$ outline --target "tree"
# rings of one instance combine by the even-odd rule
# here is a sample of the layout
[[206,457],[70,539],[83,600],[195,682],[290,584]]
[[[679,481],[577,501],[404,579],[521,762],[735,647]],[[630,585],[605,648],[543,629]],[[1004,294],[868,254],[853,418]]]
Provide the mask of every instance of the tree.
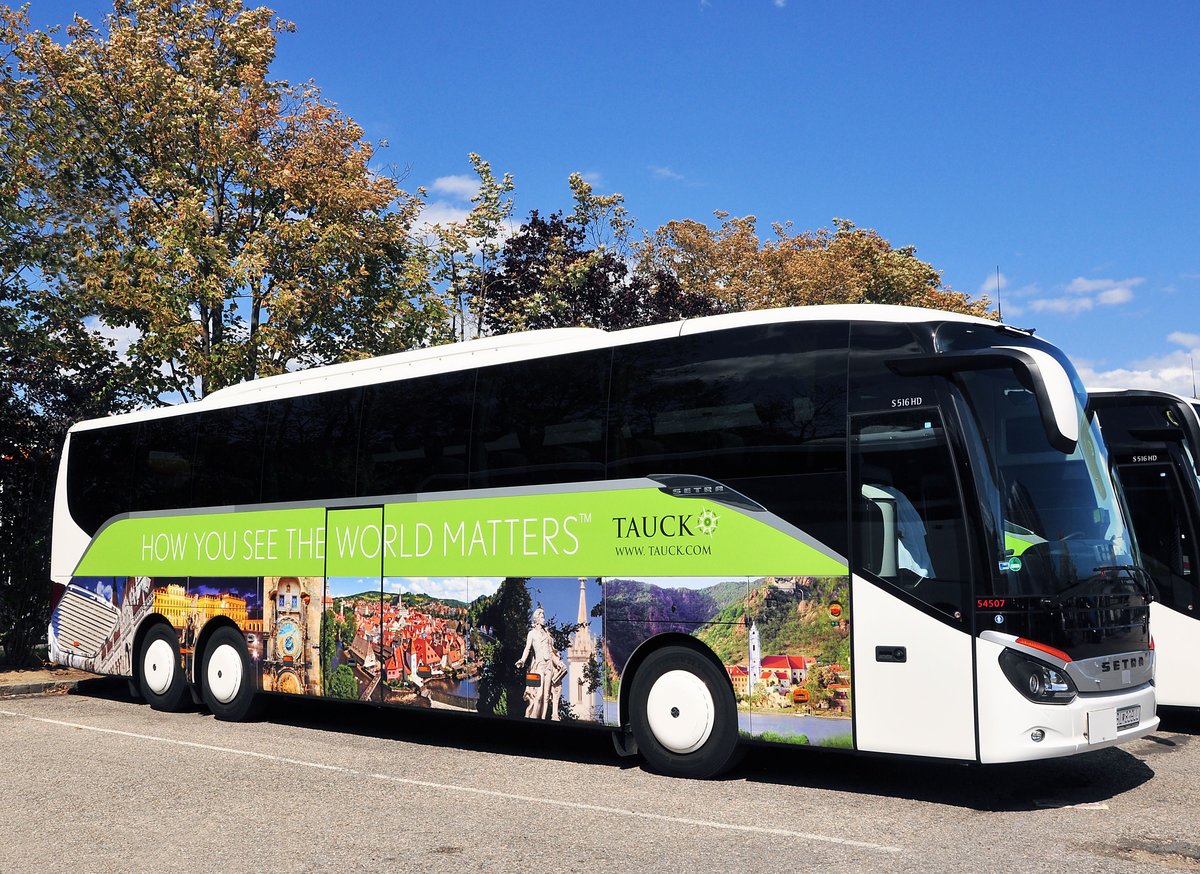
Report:
[[618,192],[608,195],[596,195],[592,186],[578,173],[571,173],[567,181],[572,193],[573,209],[568,221],[579,231],[581,241],[590,244],[591,252],[601,254],[610,252],[623,259],[627,255],[629,236],[635,224],[624,205],[624,196]]
[[955,311],[986,317],[992,315],[987,297],[973,302],[966,295],[943,286],[939,272],[916,257],[914,246],[895,248],[874,230],[858,228],[850,221],[834,218],[834,229],[794,232],[790,224],[773,224],[774,239],[760,241],[755,216],[732,218],[725,212],[716,212],[720,225],[715,230],[693,220],[667,222],[639,247],[641,272],[673,274],[681,287],[696,295],[720,300],[730,309],[739,311],[784,306],[842,303],[898,304]]
[[[619,253],[628,229],[617,194],[599,199],[577,192],[576,211],[569,217],[557,212],[545,217],[534,209],[526,222],[506,241],[497,268],[486,280],[489,293],[482,310],[486,324],[495,333],[562,327],[591,327],[614,330],[722,312],[727,308],[721,300],[683,290],[673,274],[661,271],[650,275],[630,274],[628,263]],[[574,173],[572,185],[587,185]],[[621,213],[603,220],[597,219],[618,209]],[[590,237],[599,248],[585,248]],[[602,227],[610,227],[611,234],[605,238]]]
[[480,182],[479,188],[472,198],[473,207],[463,220],[435,226],[437,267],[435,278],[447,285],[454,309],[454,323],[450,331],[461,340],[468,339],[468,321],[474,321],[475,337],[484,336],[492,266],[497,259],[506,223],[512,209],[512,201],[507,195],[515,188],[511,175],[506,173],[500,181],[496,180],[490,164],[476,153],[470,153],[469,159]]
[[[0,366],[0,628],[5,660],[19,665],[33,662],[35,645],[44,640],[49,597],[50,526],[59,453],[69,426],[78,419],[97,417],[146,399],[135,388],[129,369],[115,353],[111,343],[89,331],[82,320],[85,313],[45,289],[37,280],[40,273],[58,273],[65,263],[69,240],[50,220],[54,214],[40,173],[29,158],[38,148],[34,134],[49,123],[43,105],[24,102],[25,88],[10,52],[0,62],[0,166]],[[0,30],[23,21],[22,14],[0,9]]]
[[471,625],[486,625],[496,629],[496,640],[481,645],[482,660],[479,682],[478,712],[489,714],[519,716],[523,714],[524,674],[517,669],[516,662],[522,651],[531,613],[531,602],[526,578],[506,578],[493,596],[481,600],[472,605]]
[[333,698],[350,699],[358,699],[359,695],[358,684],[351,667],[346,664],[341,664],[327,681],[326,686],[326,695]]
[[194,398],[225,385],[292,368],[395,351],[448,339],[448,306],[429,281],[429,259],[409,234],[422,202],[370,168],[375,151],[358,126],[321,97],[317,87],[267,79],[279,33],[293,29],[264,8],[248,10],[237,0],[119,0],[100,29],[77,17],[62,44],[11,12],[3,20],[0,41],[9,54],[7,93],[14,96],[12,129],[22,144],[17,174],[26,199],[44,199],[44,219],[64,249],[53,270],[43,269],[38,280],[51,292],[98,316],[110,328],[125,327],[134,334],[128,355],[138,378],[158,391]]
[[74,419],[95,416],[126,403],[119,384],[101,351],[77,336],[63,336],[35,313],[10,305],[0,305],[0,630],[0,640],[6,661],[16,664],[32,663],[36,644],[44,641],[49,600],[50,529],[59,454],[68,427]]

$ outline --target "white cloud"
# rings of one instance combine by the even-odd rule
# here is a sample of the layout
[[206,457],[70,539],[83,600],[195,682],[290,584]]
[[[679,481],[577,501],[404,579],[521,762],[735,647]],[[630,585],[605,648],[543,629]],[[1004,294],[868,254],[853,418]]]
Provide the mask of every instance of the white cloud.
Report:
[[773,0],[773,5],[778,8],[785,8],[788,0]]
[[1200,334],[1196,334],[1177,331],[1169,334],[1167,338],[1170,342],[1175,343],[1194,350],[1200,350]]
[[1090,279],[1077,276],[1064,286],[1058,287],[1067,293],[1054,296],[1042,297],[1040,289],[1035,283],[1009,293],[1006,297],[1028,297],[1027,310],[1037,313],[1052,313],[1075,316],[1092,310],[1099,306],[1115,306],[1127,303],[1134,299],[1134,288],[1144,283],[1144,277],[1131,277],[1123,279]]
[[1002,291],[1008,287],[1009,283],[1008,279],[1003,273],[997,274],[991,274],[980,284],[976,293],[977,296],[987,295],[990,298],[994,298],[998,287]]
[[98,317],[84,318],[84,326],[94,334],[112,342],[114,349],[120,358],[127,359],[129,347],[142,338],[141,331],[131,324],[112,326]]
[[429,186],[429,190],[463,201],[469,201],[479,192],[480,184],[478,177],[466,175],[452,175],[438,178]]
[[447,224],[453,222],[461,222],[469,213],[469,209],[441,200],[428,202],[422,209],[418,224],[422,226],[431,226],[435,224]]
[[1133,362],[1127,366],[1106,370],[1098,370],[1090,362],[1075,360],[1076,368],[1088,389],[1106,388],[1113,389],[1135,388],[1163,390],[1187,396],[1192,394],[1192,364],[1187,351],[1179,350],[1167,354]]
[[442,578],[420,577],[385,577],[384,582],[384,591],[394,593],[418,593],[441,599],[472,600],[482,596],[495,595],[504,578],[466,577]]
[[1082,277],[1077,277],[1067,284],[1067,292],[1082,294],[1093,294],[1121,290],[1129,291],[1131,300],[1132,294],[1131,289],[1144,283],[1144,277],[1132,277],[1120,280],[1106,279],[1089,279]]
[[1070,292],[1087,294],[1096,291],[1112,287],[1112,281],[1104,279],[1096,280],[1091,280],[1081,277],[1077,277],[1066,285],[1066,290]]
[[651,165],[649,168],[650,172],[657,178],[671,181],[680,182],[686,181],[684,176],[668,166],[661,166]]
[[463,221],[469,213],[469,209],[450,202],[441,200],[428,202],[422,209],[420,214],[413,227],[413,232],[416,237],[431,241],[435,238],[434,225],[446,225],[451,223]]
[[1100,293],[1096,299],[1099,304],[1106,305],[1114,305],[1128,302],[1133,299],[1133,293],[1128,287],[1119,287],[1106,290]]
[[1074,315],[1091,310],[1094,306],[1094,301],[1088,297],[1058,297],[1054,298],[1043,298],[1030,301],[1028,305],[1029,309],[1034,312],[1048,312]]
[[[462,222],[469,214],[473,206],[472,200],[479,192],[481,183],[477,176],[461,174],[438,177],[426,189],[440,196],[432,199],[425,203],[413,228],[414,235],[430,243],[435,242],[434,226]],[[500,231],[500,240],[505,240],[517,230],[516,226],[510,221]]]

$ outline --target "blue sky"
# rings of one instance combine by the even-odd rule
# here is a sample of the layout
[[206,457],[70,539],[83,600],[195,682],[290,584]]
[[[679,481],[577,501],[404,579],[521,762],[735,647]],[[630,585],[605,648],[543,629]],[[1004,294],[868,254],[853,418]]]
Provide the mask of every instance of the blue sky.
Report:
[[[568,206],[567,175],[581,171],[601,193],[621,192],[640,229],[650,232],[671,218],[713,221],[713,210],[757,216],[764,233],[774,221],[791,221],[799,229],[827,228],[835,215],[875,229],[895,245],[914,245],[955,290],[994,295],[999,266],[1005,318],[1063,346],[1090,384],[1137,384],[1191,392],[1189,353],[1200,363],[1200,9],[1196,2],[1120,3],[803,3],[798,0],[607,0],[603,3],[373,2],[342,4],[280,0],[272,6],[297,29],[282,36],[272,77],[314,82],[373,139],[389,141],[379,158],[407,171],[404,187],[430,189],[429,217],[454,217],[468,206],[471,151],[515,177],[515,217]],[[37,26],[65,23],[74,10],[97,22],[108,5],[80,0],[35,0],[31,14]]]

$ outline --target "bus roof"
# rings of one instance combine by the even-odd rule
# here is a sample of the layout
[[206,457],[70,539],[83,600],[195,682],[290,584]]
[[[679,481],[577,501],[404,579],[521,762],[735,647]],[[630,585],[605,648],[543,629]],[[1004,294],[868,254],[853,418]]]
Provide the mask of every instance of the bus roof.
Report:
[[1167,399],[1194,405],[1200,403],[1198,399],[1168,391],[1156,389],[1134,388],[1088,387],[1087,392],[1089,396],[1104,397],[1117,397],[1138,398],[1142,397]]
[[195,402],[140,410],[76,423],[70,430],[75,431],[252,403],[272,399],[347,388],[474,367],[662,339],[755,325],[809,321],[855,321],[900,323],[963,322],[999,327],[1001,323],[962,313],[885,304],[837,304],[756,310],[690,319],[611,332],[593,328],[556,328],[494,336],[318,367],[261,378],[220,389]]

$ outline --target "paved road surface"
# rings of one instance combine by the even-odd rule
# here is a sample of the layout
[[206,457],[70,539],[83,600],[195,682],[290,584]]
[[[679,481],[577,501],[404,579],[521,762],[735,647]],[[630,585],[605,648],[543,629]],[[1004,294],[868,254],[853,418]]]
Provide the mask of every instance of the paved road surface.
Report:
[[1200,869],[1200,718],[1170,716],[1158,733],[1129,747],[1036,764],[979,768],[841,755],[828,751],[755,749],[728,779],[706,782],[665,779],[613,755],[606,734],[465,719],[440,713],[397,713],[317,701],[280,702],[261,723],[221,724],[205,713],[161,714],[128,698],[124,684],[92,679],[72,694],[0,700],[0,872],[236,871],[267,868],[292,871],[376,871],[463,870],[714,872],[763,870],[981,871],[1069,870],[1080,873]]

